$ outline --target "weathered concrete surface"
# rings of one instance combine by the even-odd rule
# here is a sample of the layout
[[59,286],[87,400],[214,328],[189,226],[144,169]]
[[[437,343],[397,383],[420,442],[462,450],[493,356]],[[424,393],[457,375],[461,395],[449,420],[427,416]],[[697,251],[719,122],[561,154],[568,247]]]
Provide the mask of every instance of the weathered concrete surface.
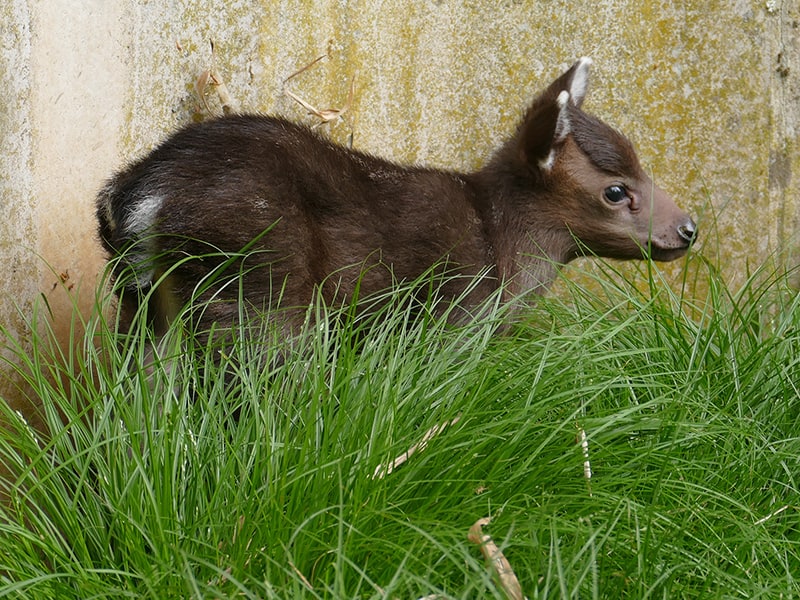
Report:
[[14,0],[3,9],[2,17],[3,23],[0,40],[0,65],[3,84],[0,88],[0,132],[3,142],[0,154],[0,196],[3,217],[0,221],[0,252],[4,268],[3,286],[4,296],[0,308],[0,322],[14,335],[19,335],[24,328],[21,318],[9,300],[8,292],[19,298],[29,298],[36,293],[36,275],[38,267],[32,253],[21,248],[34,248],[36,241],[36,226],[30,207],[32,192],[31,160],[32,154],[30,103],[30,34],[28,10],[25,2]]
[[[331,57],[288,81],[288,88],[317,108],[343,107],[354,79],[354,95],[345,122],[325,127],[341,142],[352,134],[355,147],[401,160],[455,168],[475,168],[514,126],[526,103],[544,83],[579,56],[590,55],[596,63],[587,108],[630,135],[659,184],[700,218],[703,254],[716,261],[734,284],[743,278],[746,264],[757,265],[777,251],[797,265],[796,234],[800,225],[800,27],[800,9],[794,0],[608,0],[598,3],[511,0],[496,2],[430,0],[425,2],[320,0],[177,0],[167,3],[143,0],[30,1],[8,0],[0,8],[2,32],[0,51],[0,129],[5,143],[0,162],[0,190],[5,217],[0,224],[0,253],[7,270],[0,286],[0,320],[15,335],[24,335],[24,320],[40,293],[47,297],[57,329],[65,339],[74,303],[89,311],[103,259],[94,235],[93,197],[105,177],[127,160],[145,152],[172,130],[206,111],[194,88],[199,75],[211,65],[210,39],[216,40],[216,67],[242,109],[279,113],[313,122],[302,107],[283,93],[285,78],[326,51]],[[669,265],[665,270],[675,274],[683,265]]]
[[[20,0],[11,0],[0,9],[0,82],[0,137],[3,146],[0,155],[0,206],[2,210],[0,221],[0,259],[3,265],[3,276],[0,280],[0,323],[12,340],[24,342],[26,335],[25,315],[29,313],[38,291],[39,262],[36,257],[37,231],[35,212],[31,204],[33,192],[32,158],[33,154],[30,63],[31,47],[30,15],[27,3]],[[0,392],[4,397],[13,392],[18,379],[0,380]],[[7,359],[12,357],[2,344],[2,357]],[[3,364],[0,369],[8,370]]]
[[[13,0],[0,8],[2,31],[0,50],[0,118],[4,149],[0,159],[0,196],[4,217],[0,225],[0,251],[6,270],[0,286],[0,323],[24,348],[31,336],[27,326],[34,311],[53,314],[52,325],[57,337],[66,345],[77,308],[85,315],[91,311],[102,261],[91,216],[91,198],[101,179],[120,162],[116,150],[120,130],[124,130],[124,79],[117,70],[124,60],[120,51],[126,42],[120,19],[123,3],[105,0],[85,1],[78,5],[68,0],[33,2]],[[0,393],[16,406],[18,396],[13,390],[19,380],[0,380]]]
[[791,266],[800,266],[800,171],[800,6],[797,2],[773,0],[767,3],[769,18],[767,36],[770,41],[765,59],[769,75],[771,124],[768,169],[769,206],[776,212],[777,232],[777,246],[785,249],[787,263]]

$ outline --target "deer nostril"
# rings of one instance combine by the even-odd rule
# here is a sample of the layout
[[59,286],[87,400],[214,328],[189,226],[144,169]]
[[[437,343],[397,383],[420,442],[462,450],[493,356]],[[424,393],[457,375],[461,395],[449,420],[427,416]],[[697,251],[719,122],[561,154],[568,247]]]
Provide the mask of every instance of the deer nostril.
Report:
[[696,225],[693,220],[689,219],[687,222],[679,226],[677,229],[679,236],[688,244],[690,244],[696,240],[697,234]]

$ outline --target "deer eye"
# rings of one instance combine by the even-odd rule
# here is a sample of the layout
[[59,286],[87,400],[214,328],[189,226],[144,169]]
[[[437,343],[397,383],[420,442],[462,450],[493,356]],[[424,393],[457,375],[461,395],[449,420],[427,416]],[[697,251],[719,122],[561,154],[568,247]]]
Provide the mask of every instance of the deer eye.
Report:
[[628,197],[628,193],[625,187],[618,185],[614,185],[607,187],[604,191],[604,197],[610,202],[615,204],[623,201]]

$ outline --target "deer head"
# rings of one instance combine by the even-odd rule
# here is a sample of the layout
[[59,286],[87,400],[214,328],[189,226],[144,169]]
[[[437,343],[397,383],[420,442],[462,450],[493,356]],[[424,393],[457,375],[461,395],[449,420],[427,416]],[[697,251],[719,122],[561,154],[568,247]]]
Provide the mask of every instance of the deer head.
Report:
[[684,255],[696,236],[696,225],[644,171],[629,140],[616,130],[581,109],[588,87],[588,76],[591,60],[583,57],[537,97],[528,110],[515,136],[498,154],[488,168],[494,171],[512,171],[514,184],[506,192],[515,205],[517,228],[530,231],[529,242],[516,249],[518,254],[544,255],[557,263],[563,263],[584,254],[620,259],[650,258],[667,262]]

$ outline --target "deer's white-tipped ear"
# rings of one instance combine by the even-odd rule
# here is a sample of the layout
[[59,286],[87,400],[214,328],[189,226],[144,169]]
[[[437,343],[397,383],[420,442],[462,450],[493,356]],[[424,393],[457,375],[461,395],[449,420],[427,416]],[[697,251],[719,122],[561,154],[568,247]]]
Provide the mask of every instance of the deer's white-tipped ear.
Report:
[[572,76],[569,82],[569,90],[572,101],[575,106],[580,107],[587,93],[590,68],[594,61],[587,57],[582,57],[572,66]]
[[557,97],[556,102],[558,109],[558,115],[554,138],[554,142],[562,142],[571,131],[571,125],[568,112],[568,104],[571,97],[570,92],[562,91]]
[[555,107],[557,111],[555,122],[555,126],[552,135],[552,143],[548,144],[549,150],[547,155],[538,162],[540,168],[546,171],[550,170],[554,164],[557,150],[555,146],[564,140],[571,130],[571,124],[569,119],[568,108],[570,97],[570,93],[565,90],[560,92],[556,99]]

